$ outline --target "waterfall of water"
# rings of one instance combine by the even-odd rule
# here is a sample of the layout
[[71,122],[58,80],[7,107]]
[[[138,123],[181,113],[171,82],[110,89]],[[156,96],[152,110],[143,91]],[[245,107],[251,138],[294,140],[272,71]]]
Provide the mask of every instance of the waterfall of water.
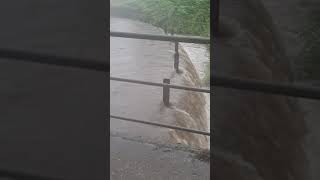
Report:
[[[210,57],[209,52],[206,46],[201,44],[181,43],[181,45],[184,50],[187,54],[193,64],[200,79],[202,80],[205,78],[207,65],[210,63]],[[205,108],[207,116],[207,131],[210,131],[210,94],[204,94],[206,103]],[[209,139],[208,147],[210,148],[210,141]],[[209,88],[210,88],[210,86],[206,87]]]

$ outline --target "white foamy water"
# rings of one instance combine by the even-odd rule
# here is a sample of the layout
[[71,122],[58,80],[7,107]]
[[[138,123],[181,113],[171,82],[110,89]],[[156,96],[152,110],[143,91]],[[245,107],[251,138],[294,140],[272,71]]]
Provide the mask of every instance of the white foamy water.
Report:
[[[181,46],[186,52],[193,64],[196,69],[197,73],[201,80],[203,80],[205,76],[205,71],[207,67],[208,63],[210,63],[210,53],[205,45],[201,44],[184,43],[180,43]],[[206,106],[206,111],[208,119],[208,125],[207,130],[210,131],[210,94],[206,93],[205,92]],[[210,140],[209,142],[209,149],[210,147]],[[211,87],[207,87],[205,88],[209,88]]]
[[180,44],[187,53],[192,62],[196,69],[201,80],[202,79],[205,77],[205,71],[206,67],[209,62],[210,58],[210,54],[209,54],[208,50],[205,45],[201,44],[184,43],[180,43]]

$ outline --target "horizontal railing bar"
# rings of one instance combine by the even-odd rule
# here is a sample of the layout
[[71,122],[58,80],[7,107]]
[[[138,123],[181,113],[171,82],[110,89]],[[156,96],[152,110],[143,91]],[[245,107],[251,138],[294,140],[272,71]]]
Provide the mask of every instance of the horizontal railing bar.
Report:
[[225,88],[229,88],[243,90],[248,90],[253,91],[273,94],[284,95],[293,97],[297,97],[315,99],[320,99],[320,88],[312,87],[308,87],[300,85],[296,85],[287,83],[282,84],[278,83],[269,82],[258,80],[246,80],[241,78],[227,77],[214,74],[212,75],[211,76],[211,88],[213,88],[219,86]]
[[154,86],[158,86],[161,87],[166,86],[170,88],[176,89],[180,89],[190,91],[202,92],[206,93],[210,93],[210,89],[196,88],[186,86],[182,86],[169,84],[159,83],[151,82],[136,80],[122,78],[110,77],[110,80],[125,82],[139,84]]
[[122,117],[118,116],[110,115],[110,118],[118,119],[121,120],[134,122],[138,123],[151,125],[161,127],[177,130],[189,132],[197,134],[205,135],[206,136],[210,136],[210,133],[208,132],[202,131],[191,129],[181,127],[170,125],[158,123],[151,122],[145,121],[129,118]]
[[164,35],[144,34],[133,33],[123,32],[115,32],[111,31],[110,34],[110,36],[115,37],[130,38],[137,39],[141,39],[154,40],[161,41],[180,42],[188,43],[203,44],[210,44],[210,40],[209,38],[190,36],[184,36],[176,35],[172,36]]
[[[245,90],[275,94],[284,95],[295,97],[300,97],[314,99],[320,99],[320,88],[300,86],[291,84],[281,84],[271,83],[263,81],[251,80],[247,80],[239,78],[220,76],[213,74],[211,76],[211,80],[212,86],[217,86],[236,89]],[[72,67],[105,72],[109,72],[109,63],[95,60],[83,59],[74,58],[51,55],[36,53],[13,50],[3,49],[3,47],[0,51],[0,58],[6,58],[18,60],[28,62],[33,62],[43,64]],[[180,89],[210,93],[210,90],[173,85],[167,85],[172,88]],[[128,82],[135,82],[141,84],[160,86],[165,86],[161,83],[154,83],[138,81],[125,81]],[[118,78],[117,80],[122,80]]]
[[31,62],[35,62],[35,63],[52,65],[77,68],[92,70],[106,72],[110,71],[109,70],[109,64],[106,59],[105,62],[91,59],[82,59],[70,57],[66,57],[53,55],[37,53],[21,51],[22,50],[16,50],[6,49],[0,48],[0,58],[7,58],[19,61]]
[[12,171],[0,169],[0,179],[3,178],[8,178],[18,180],[62,180],[62,179],[47,177],[40,176],[27,173],[24,172]]

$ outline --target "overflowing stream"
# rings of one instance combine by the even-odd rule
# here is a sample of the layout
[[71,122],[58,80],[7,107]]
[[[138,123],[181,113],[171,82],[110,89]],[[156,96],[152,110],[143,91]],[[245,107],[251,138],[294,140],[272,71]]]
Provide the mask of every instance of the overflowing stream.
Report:
[[[180,43],[180,64],[181,74],[177,74],[173,67],[173,63],[174,43],[155,41],[110,37],[110,76],[123,78],[161,83],[165,77],[170,79],[172,84],[199,87],[203,87],[201,79],[205,76],[204,71],[209,60],[209,56],[204,46],[193,44]],[[174,125],[189,128],[205,131],[209,131],[210,123],[210,111],[209,94],[171,89],[170,92],[170,107],[163,106],[162,97],[162,88],[158,87],[114,81],[110,81],[110,98],[111,102],[110,113],[113,115],[127,117],[141,120]],[[149,141],[163,143],[177,143],[184,144],[201,148],[208,148],[209,142],[209,138],[205,136],[164,128],[156,127],[118,120],[119,119],[110,119],[110,125],[111,135],[115,135],[141,139],[145,141]],[[151,25],[137,21],[121,18],[112,17],[110,23],[110,27],[112,31],[143,33],[154,34],[164,34],[162,30]]]
[[[193,64],[195,68],[198,73],[199,78],[203,81],[206,75],[206,69],[210,64],[210,56],[208,48],[205,45],[201,44],[181,43],[182,48],[183,48],[189,57]],[[210,132],[210,94],[207,94],[206,92],[205,97],[206,101],[206,105],[205,107],[208,119],[208,124],[207,131]],[[210,86],[208,85],[203,85],[207,88],[210,88]],[[210,147],[210,140],[209,142],[209,149]]]

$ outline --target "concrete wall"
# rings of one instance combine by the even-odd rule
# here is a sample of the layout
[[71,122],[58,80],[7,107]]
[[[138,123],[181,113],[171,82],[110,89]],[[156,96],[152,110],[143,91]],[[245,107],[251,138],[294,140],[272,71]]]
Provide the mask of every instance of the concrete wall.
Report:
[[[15,62],[9,59],[0,59],[0,169],[15,170],[47,176],[59,177],[67,179],[87,180],[106,179],[106,165],[108,161],[106,151],[106,126],[108,86],[107,74],[83,70],[27,63]],[[107,1],[75,0],[1,0],[0,5],[0,48],[11,48],[30,51],[85,58],[98,59],[102,61],[107,61],[105,32],[107,31]]]

